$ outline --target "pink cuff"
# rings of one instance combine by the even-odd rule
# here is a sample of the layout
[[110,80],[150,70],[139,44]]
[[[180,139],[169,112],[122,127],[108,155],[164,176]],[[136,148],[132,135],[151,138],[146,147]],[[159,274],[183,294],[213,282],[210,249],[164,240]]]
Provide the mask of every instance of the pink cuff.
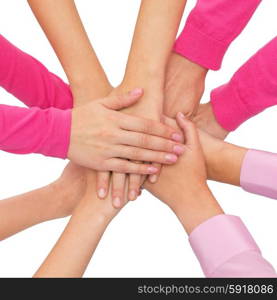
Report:
[[46,118],[49,118],[48,128],[44,135],[44,138],[42,142],[39,146],[34,152],[42,154],[46,156],[50,156],[65,159],[67,158],[68,151],[70,142],[71,124],[71,109],[64,110],[53,108],[51,108],[44,111],[46,115]]
[[39,153],[47,156],[51,156],[66,159],[70,141],[71,121],[71,110],[62,110],[54,108],[44,109],[19,107],[4,105],[0,105],[0,149],[9,152],[19,154]]
[[262,195],[270,198],[277,199],[277,186],[276,182],[277,168],[277,155],[273,153],[261,151],[253,150],[249,150],[246,154],[244,158],[241,170],[240,181],[241,187],[245,190],[252,193]]
[[215,89],[211,92],[211,103],[214,115],[217,121],[225,130],[229,131],[233,131],[239,127],[242,123],[254,115],[254,113],[251,113],[247,108],[247,107],[240,98],[235,85],[230,82],[219,87]]
[[210,36],[206,35],[189,23],[187,23],[182,32],[176,41],[174,47],[174,52],[175,52],[187,58],[193,62],[198,64],[208,69],[216,70],[220,69],[224,55],[228,48],[229,43],[225,43],[218,41],[214,39]]
[[209,277],[221,266],[233,257],[243,252],[250,251],[255,251],[259,253],[261,252],[249,232],[239,217],[223,214],[215,216],[196,227],[190,235],[189,240],[192,248],[199,261],[205,275]]

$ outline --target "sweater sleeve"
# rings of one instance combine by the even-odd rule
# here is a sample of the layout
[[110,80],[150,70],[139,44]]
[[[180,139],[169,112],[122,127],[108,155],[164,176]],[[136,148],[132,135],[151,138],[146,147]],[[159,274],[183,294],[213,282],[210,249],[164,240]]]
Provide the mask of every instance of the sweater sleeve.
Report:
[[271,264],[264,259],[259,248],[244,224],[241,219],[235,216],[227,215],[222,214],[222,215],[215,216],[196,227],[190,235],[189,240],[192,248],[199,261],[204,273],[208,277],[277,277],[277,275]]
[[28,106],[32,107],[36,106],[45,109],[43,108],[55,107],[61,109],[65,109],[72,108],[73,103],[72,96],[69,86],[60,78],[47,70],[47,68],[34,58],[20,50],[12,44],[1,35],[0,36],[0,86],[13,95]]
[[198,0],[196,5],[189,15],[184,28],[182,32],[176,41],[174,48],[175,52],[208,69],[217,70],[220,68],[225,53],[232,42],[242,31],[252,16],[261,1],[262,0],[249,0],[245,1],[237,0],[214,0],[210,1],[204,0]]
[[274,38],[253,56],[236,72],[228,83],[213,90],[211,94],[211,103],[215,117],[221,126],[228,131],[232,131],[245,121],[269,107],[277,104],[277,38]]
[[18,154],[39,153],[47,156],[51,156],[61,158],[66,158],[68,150],[70,139],[71,110],[62,110],[55,108],[43,109],[35,108],[26,108],[4,105],[0,105],[0,149],[9,152]]

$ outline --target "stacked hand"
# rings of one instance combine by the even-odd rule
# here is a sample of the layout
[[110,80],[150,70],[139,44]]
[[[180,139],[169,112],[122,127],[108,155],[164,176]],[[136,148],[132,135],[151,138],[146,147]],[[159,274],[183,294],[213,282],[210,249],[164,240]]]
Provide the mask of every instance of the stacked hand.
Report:
[[97,100],[90,103],[73,109],[72,120],[71,140],[68,155],[69,159],[80,165],[95,169],[95,170],[142,174],[151,174],[156,173],[158,169],[150,165],[140,165],[130,162],[126,159],[155,162],[169,164],[176,162],[177,158],[176,154],[182,150],[182,145],[174,141],[180,138],[177,131],[158,122],[125,114],[116,110],[133,105],[142,95],[142,89],[136,89],[128,94],[119,96],[119,95]]

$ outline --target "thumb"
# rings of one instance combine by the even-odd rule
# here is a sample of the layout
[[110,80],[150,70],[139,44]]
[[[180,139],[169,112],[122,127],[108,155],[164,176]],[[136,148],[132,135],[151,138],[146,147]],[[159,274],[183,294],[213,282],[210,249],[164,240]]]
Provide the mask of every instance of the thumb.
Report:
[[177,122],[184,134],[186,140],[185,144],[189,145],[196,146],[200,144],[197,130],[195,126],[192,121],[188,120],[184,115],[183,113],[179,112],[177,115]]
[[141,88],[136,88],[128,93],[127,93],[120,95],[116,95],[109,97],[105,98],[102,102],[107,108],[115,110],[119,110],[130,106],[134,104],[140,99],[143,94],[143,89]]

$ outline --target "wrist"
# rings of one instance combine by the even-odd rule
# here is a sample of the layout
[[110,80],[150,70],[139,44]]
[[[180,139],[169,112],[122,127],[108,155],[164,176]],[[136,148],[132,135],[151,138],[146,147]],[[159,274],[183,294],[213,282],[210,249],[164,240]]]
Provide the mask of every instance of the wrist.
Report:
[[71,214],[73,209],[66,206],[67,200],[71,197],[70,190],[66,188],[65,190],[64,185],[60,184],[59,180],[57,180],[48,185],[43,188],[47,193],[48,194],[47,201],[47,207],[44,211],[45,216],[45,220],[49,220],[66,217],[67,216]]
[[[108,81],[107,79],[99,81],[99,79],[94,79],[90,77],[91,78],[84,78],[78,81],[72,82],[71,81],[70,86],[73,96],[74,102],[73,106],[75,107],[96,99],[100,98],[107,95],[112,91],[112,87]],[[93,84],[93,82],[95,82],[98,84]]]
[[240,186],[240,178],[241,168],[243,161],[245,155],[248,149],[240,147],[221,141],[220,141],[217,149],[213,153],[209,153],[208,156],[205,155],[207,165],[208,177],[209,179],[221,182],[228,183],[233,185]]
[[151,90],[155,91],[158,90],[163,91],[165,79],[165,73],[164,69],[145,68],[140,68],[136,66],[132,67],[127,68],[122,82],[120,86],[126,86],[130,88],[138,87],[142,87],[146,90]]
[[200,187],[192,193],[189,193],[183,196],[184,201],[178,201],[174,207],[172,208],[174,212],[182,224],[187,233],[190,234],[193,230],[195,228],[202,223],[212,217],[219,214],[223,214],[223,211],[214,197],[206,184]]
[[93,223],[93,224],[97,223],[100,226],[107,226],[113,219],[117,214],[119,210],[114,208],[110,199],[106,199],[104,200],[96,198],[94,199],[91,198],[91,194],[87,193],[80,202],[76,209],[74,211],[73,215],[77,215],[76,214],[80,216],[89,223]]

